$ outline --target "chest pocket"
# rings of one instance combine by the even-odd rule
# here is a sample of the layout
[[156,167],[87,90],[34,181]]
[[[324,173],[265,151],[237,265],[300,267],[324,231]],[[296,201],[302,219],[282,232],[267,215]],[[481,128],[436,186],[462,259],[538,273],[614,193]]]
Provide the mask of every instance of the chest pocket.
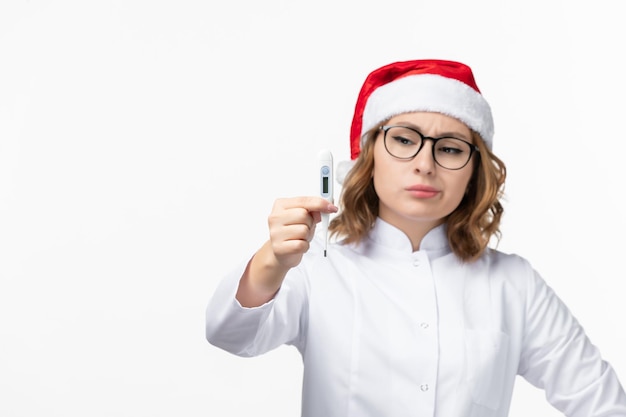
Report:
[[509,347],[509,337],[506,333],[481,330],[465,330],[465,366],[464,370],[465,380],[471,393],[473,402],[494,410],[499,408],[505,380]]

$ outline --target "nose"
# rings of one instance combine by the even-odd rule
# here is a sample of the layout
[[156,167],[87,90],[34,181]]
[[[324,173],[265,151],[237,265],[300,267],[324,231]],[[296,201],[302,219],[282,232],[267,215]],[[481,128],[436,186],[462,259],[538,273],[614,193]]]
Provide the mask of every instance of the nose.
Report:
[[433,148],[434,144],[432,140],[426,139],[423,144],[422,147],[412,161],[415,171],[419,173],[427,175],[432,174],[435,168],[436,163],[433,156]]

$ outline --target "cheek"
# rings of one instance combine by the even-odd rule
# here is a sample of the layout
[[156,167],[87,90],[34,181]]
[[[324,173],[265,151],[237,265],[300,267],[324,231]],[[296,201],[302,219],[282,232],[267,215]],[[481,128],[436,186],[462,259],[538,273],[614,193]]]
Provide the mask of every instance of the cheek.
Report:
[[393,164],[388,163],[388,161],[378,159],[378,163],[375,163],[372,172],[372,178],[375,186],[379,189],[383,189],[388,188],[394,183],[393,178],[399,178],[399,172],[396,172],[398,167]]
[[390,176],[388,171],[384,163],[378,163],[372,171],[372,183],[375,192],[377,196],[381,199],[386,200],[386,195],[388,194],[389,186],[389,180]]
[[449,194],[459,198],[460,200],[464,195],[468,187],[471,178],[472,172],[471,168],[467,170],[455,171],[440,171],[439,175]]
[[467,193],[469,184],[471,177],[470,175],[466,175],[468,176],[463,176],[463,178],[457,179],[456,184],[454,187],[454,193],[460,202],[465,195]]

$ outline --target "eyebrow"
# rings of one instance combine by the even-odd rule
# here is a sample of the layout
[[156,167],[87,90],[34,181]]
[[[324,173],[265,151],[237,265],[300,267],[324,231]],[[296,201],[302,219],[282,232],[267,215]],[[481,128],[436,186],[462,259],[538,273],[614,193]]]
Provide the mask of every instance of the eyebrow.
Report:
[[[444,132],[436,136],[435,138],[449,137],[461,139],[465,140],[473,144],[473,139],[471,133],[471,128],[470,130],[470,136],[468,137],[464,134],[457,131]],[[408,127],[417,130],[425,136],[422,129],[418,126],[410,122],[400,120],[393,124],[395,125]]]

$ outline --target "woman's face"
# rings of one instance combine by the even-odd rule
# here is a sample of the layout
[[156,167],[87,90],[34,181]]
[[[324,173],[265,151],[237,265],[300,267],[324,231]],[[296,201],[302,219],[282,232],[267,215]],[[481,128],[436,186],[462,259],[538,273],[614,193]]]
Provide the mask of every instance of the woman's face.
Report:
[[[422,148],[414,158],[409,160],[398,159],[389,154],[385,148],[382,130],[374,145],[374,162],[373,179],[374,187],[379,198],[379,218],[407,232],[414,229],[429,230],[438,225],[460,204],[473,172],[474,156],[462,169],[450,170],[442,167],[434,161],[432,150],[433,142],[427,139]],[[473,143],[471,131],[465,124],[454,118],[437,113],[425,112],[414,112],[395,116],[388,121],[385,125],[397,125],[410,127],[429,137],[453,137]]]

